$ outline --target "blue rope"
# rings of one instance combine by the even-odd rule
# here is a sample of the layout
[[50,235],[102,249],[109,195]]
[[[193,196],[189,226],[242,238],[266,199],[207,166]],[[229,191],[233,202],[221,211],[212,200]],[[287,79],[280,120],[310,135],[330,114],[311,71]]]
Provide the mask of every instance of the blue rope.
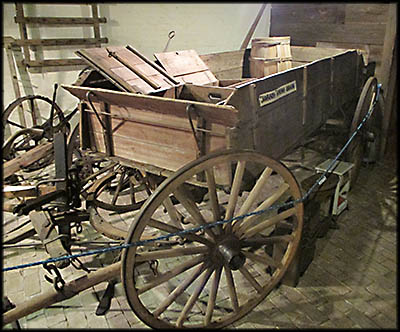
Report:
[[255,215],[260,215],[269,211],[287,207],[292,207],[297,204],[305,201],[316,187],[321,185],[325,182],[327,178],[326,176],[328,172],[330,173],[339,157],[340,157],[362,127],[371,115],[378,100],[381,85],[379,83],[375,100],[370,109],[365,116],[347,142],[332,161],[327,168],[306,193],[300,198],[296,200],[271,206],[269,208],[256,211],[226,220],[222,220],[192,228],[150,239],[138,241],[131,243],[88,251],[78,254],[72,254],[30,263],[9,267],[3,268],[3,272],[35,266],[59,261],[69,259],[98,254],[127,248],[131,247],[144,245],[152,242],[169,239],[171,237],[184,235],[228,223]]

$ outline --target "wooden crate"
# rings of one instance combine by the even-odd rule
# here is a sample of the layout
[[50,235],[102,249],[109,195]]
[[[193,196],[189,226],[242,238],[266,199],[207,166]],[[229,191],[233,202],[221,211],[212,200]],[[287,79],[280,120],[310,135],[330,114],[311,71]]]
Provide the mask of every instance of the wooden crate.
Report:
[[290,36],[285,37],[276,37],[256,38],[252,40],[252,43],[250,57],[250,73],[252,77],[261,77],[276,73],[287,69],[292,68],[292,60],[290,44]]

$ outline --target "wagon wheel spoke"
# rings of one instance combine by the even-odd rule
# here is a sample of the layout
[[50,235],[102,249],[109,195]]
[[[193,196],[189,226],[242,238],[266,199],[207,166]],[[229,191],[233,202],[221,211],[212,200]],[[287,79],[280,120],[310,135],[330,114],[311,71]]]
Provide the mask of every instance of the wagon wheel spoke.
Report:
[[[237,164],[230,194],[226,213],[225,218],[227,220],[231,219],[233,216],[234,212],[237,202],[244,172],[246,164],[246,162],[244,161],[239,161]],[[227,225],[226,223],[226,229],[229,233],[230,232],[232,228],[232,224],[228,223]]]
[[199,281],[197,286],[186,303],[182,311],[177,320],[176,325],[178,327],[182,327],[183,324],[186,319],[189,312],[190,311],[197,300],[204,287],[207,282],[213,271],[213,269],[212,268],[208,268]]
[[[256,212],[270,208],[272,205],[286,193],[290,186],[286,183],[282,183],[279,188],[260,205],[253,211]],[[233,228],[236,233],[236,231],[240,234],[241,234],[253,224],[257,222],[260,218],[261,217],[257,215],[253,215],[246,218],[240,220],[235,224]]]
[[165,273],[159,275],[150,281],[143,285],[138,289],[138,294],[142,294],[166,282],[180,274],[199,264],[203,261],[204,257],[202,256],[197,256],[175,267],[171,270]]
[[264,265],[269,266],[276,268],[281,268],[282,266],[283,265],[279,262],[273,259],[272,257],[265,253],[263,254],[255,254],[251,252],[247,251],[243,251],[244,255],[251,260],[254,261],[258,262]]
[[272,217],[257,224],[257,221],[263,220],[263,216],[258,216],[253,219],[253,223],[258,225],[256,225],[250,228],[249,224],[245,225],[249,227],[243,227],[236,233],[240,237],[244,237],[249,238],[255,235],[259,232],[263,230],[267,229],[275,225],[279,222],[288,218],[292,216],[296,213],[296,208],[291,208]]
[[127,170],[125,168],[122,172],[118,181],[118,183],[112,198],[111,203],[113,206],[116,202],[118,197],[119,197],[120,191],[124,182]]
[[205,253],[208,250],[206,246],[196,246],[198,247],[177,248],[169,249],[165,249],[150,251],[138,254],[136,260],[138,262],[148,261],[153,260],[167,258],[171,258],[183,256],[188,255],[192,255]]
[[[183,229],[174,226],[154,219],[150,219],[148,225],[165,232],[170,233],[176,233],[182,231]],[[205,238],[192,233],[186,233],[181,235],[179,235],[186,238],[189,240],[202,243],[206,245],[210,245],[213,243],[211,242]]]
[[229,297],[230,297],[234,312],[237,312],[239,309],[239,304],[236,290],[232,273],[231,269],[230,269],[226,266],[224,266],[224,268],[226,279],[228,290]]
[[29,110],[32,115],[33,120],[33,124],[36,125],[37,125],[37,121],[35,109],[35,102],[33,98],[32,98],[28,101],[30,101],[30,108]]
[[27,128],[26,127],[20,124],[10,120],[7,120],[7,123],[21,129]]
[[[255,152],[245,151],[220,151],[200,158],[183,167],[160,184],[139,211],[129,230],[125,243],[133,243],[149,236],[166,235],[169,239],[179,235],[181,230],[185,229],[184,241],[158,241],[139,246],[130,246],[123,250],[121,276],[129,305],[138,317],[153,328],[219,328],[227,326],[247,314],[273,290],[282,278],[293,258],[300,240],[303,208],[302,202],[286,210],[263,213],[235,230],[225,227],[204,229],[200,227],[235,215],[241,210],[251,211],[279,200],[298,200],[301,196],[300,188],[288,169],[278,162]],[[141,269],[142,263],[156,261],[157,269],[153,275]],[[198,185],[202,192],[208,191],[209,200],[200,201],[193,185]],[[275,228],[284,224],[288,227],[288,234],[274,234]],[[190,220],[194,233],[187,230],[182,216]],[[224,203],[228,205],[224,217],[222,210]]]
[[[174,195],[177,199],[184,207],[186,210],[191,216],[196,224],[202,226],[207,225],[207,223],[200,211],[195,202],[189,198],[191,196],[190,195],[183,185],[174,190]],[[205,229],[206,234],[208,234],[211,239],[215,239],[215,234],[212,229],[208,228]]]
[[240,272],[251,285],[256,289],[258,293],[262,293],[263,289],[262,287],[252,275],[249,271],[245,266],[242,266],[239,270]]
[[211,291],[207,305],[206,312],[204,320],[204,325],[206,326],[210,324],[215,305],[217,293],[220,281],[222,270],[222,266],[216,269],[214,274],[214,278],[213,278]]
[[171,294],[160,304],[152,314],[156,317],[158,316],[166,310],[168,306],[172,304],[180,294],[182,294],[189,285],[193,283],[193,281],[197,279],[206,268],[204,263],[201,265],[177,287],[173,290]]
[[[206,170],[206,175],[209,197],[211,204],[213,216],[214,221],[221,220],[221,215],[220,206],[218,202],[218,198],[217,194],[216,187],[215,179],[213,169],[210,169]],[[215,228],[220,231],[220,226],[217,227],[219,228]]]

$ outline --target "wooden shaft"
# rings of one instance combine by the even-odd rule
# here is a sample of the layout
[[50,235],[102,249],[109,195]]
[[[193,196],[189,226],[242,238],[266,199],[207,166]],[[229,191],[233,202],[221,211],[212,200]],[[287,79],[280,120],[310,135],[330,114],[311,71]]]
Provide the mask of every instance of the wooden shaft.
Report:
[[19,305],[3,314],[3,326],[30,314],[36,311],[56,303],[72,297],[85,290],[95,285],[113,278],[118,273],[120,273],[121,266],[121,262],[118,262],[85,275],[66,283],[61,291],[57,291],[53,288]]
[[257,15],[255,20],[250,28],[240,48],[241,49],[246,49],[253,34],[259,21],[260,20],[266,6],[265,2],[261,7]]

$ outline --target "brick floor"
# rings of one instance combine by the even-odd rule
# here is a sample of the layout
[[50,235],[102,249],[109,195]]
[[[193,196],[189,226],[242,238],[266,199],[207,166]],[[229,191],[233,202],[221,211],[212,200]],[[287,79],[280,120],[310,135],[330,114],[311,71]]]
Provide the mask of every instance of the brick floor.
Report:
[[[386,328],[393,329],[398,327],[397,298],[397,179],[395,159],[362,169],[357,186],[349,194],[349,209],[338,218],[338,229],[330,229],[325,237],[318,239],[315,257],[295,288],[283,285],[276,289],[248,315],[230,325],[228,328]],[[84,291],[72,298],[42,309],[19,320],[22,328],[127,328],[142,329],[148,327],[136,317],[130,308],[124,295],[122,284],[117,283],[111,309],[103,316],[96,316],[95,312],[100,298],[106,287],[107,283],[101,283]],[[4,272],[3,277],[4,294],[17,305],[39,294],[52,286],[44,280],[44,270],[39,266],[23,270]],[[46,255],[41,248],[24,248],[8,248],[4,250],[4,267],[44,259]],[[85,273],[69,267],[65,270],[65,277],[69,280]],[[12,214],[4,213],[5,220],[12,218]],[[97,235],[91,235],[93,239],[105,239]],[[20,243],[31,243],[30,239]],[[82,235],[87,235],[87,228]],[[4,328],[11,328],[10,324]]]

